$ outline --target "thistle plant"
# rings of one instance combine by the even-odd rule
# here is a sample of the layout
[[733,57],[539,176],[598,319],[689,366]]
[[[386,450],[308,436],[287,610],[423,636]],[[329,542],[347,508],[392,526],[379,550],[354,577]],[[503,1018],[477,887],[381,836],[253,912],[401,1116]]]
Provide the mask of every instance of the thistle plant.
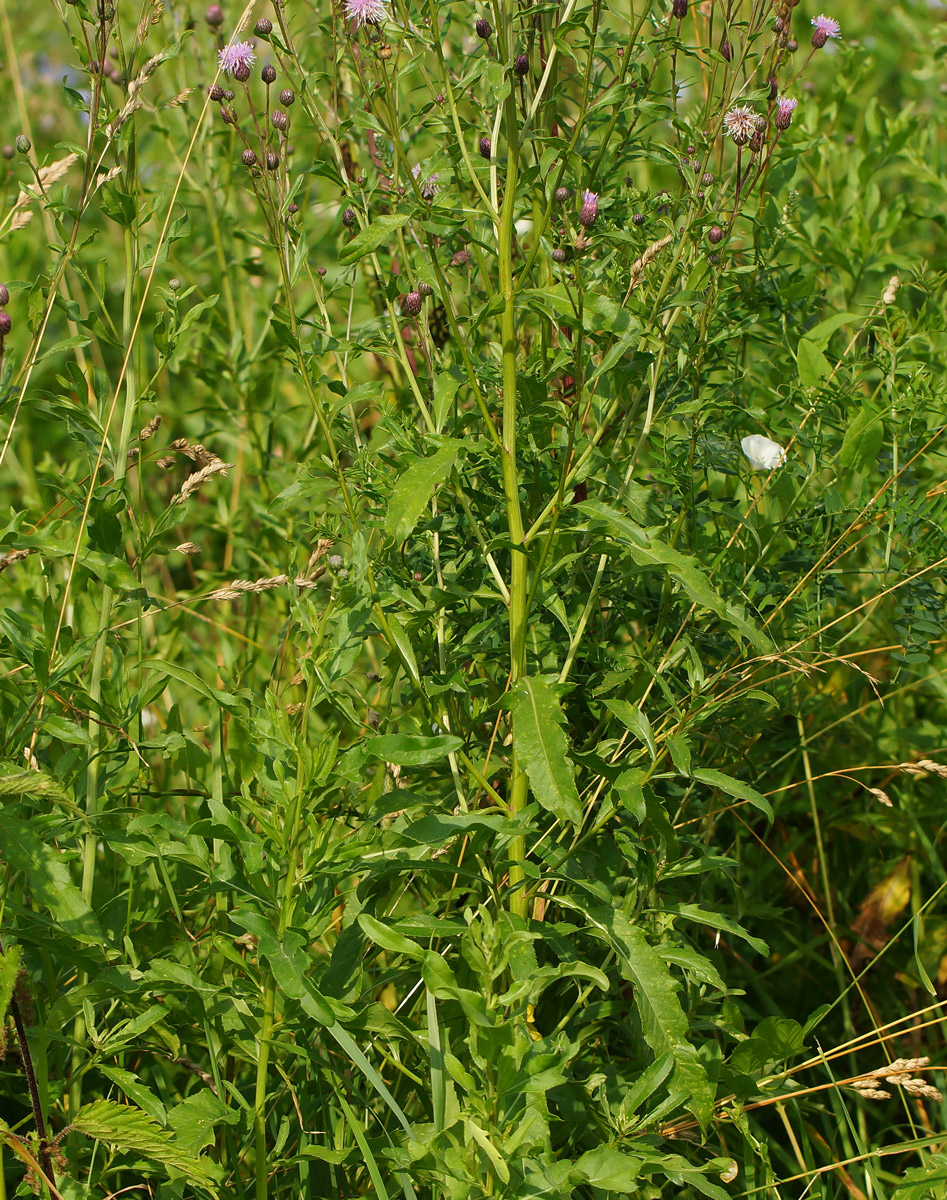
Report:
[[[940,1177],[939,1005],[945,947],[942,898],[944,417],[942,122],[931,119],[934,52],[906,20],[847,7],[818,16],[789,0],[468,6],[354,0],[314,10],[289,3],[209,6],[200,21],[173,0],[134,13],[81,1],[11,21],[0,0],[12,132],[0,233],[0,451],[8,513],[0,544],[4,845],[0,1011],[8,1013],[0,1184],[56,1197],[148,1191],[163,1197],[550,1197],[746,1195],[794,1181],[906,1200]],[[928,65],[912,75],[894,67],[910,52]]]

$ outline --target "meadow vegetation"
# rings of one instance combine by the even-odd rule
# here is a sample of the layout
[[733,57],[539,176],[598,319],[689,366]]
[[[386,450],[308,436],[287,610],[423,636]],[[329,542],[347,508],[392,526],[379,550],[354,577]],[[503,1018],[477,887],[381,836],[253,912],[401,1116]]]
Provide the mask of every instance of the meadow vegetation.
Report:
[[930,1200],[947,1196],[941,1000],[947,987],[944,566],[947,562],[944,17],[938,0],[810,10],[809,0],[281,0],[206,8],[189,0],[0,1],[0,495],[0,872],[1,1196],[419,1200],[787,1197]]

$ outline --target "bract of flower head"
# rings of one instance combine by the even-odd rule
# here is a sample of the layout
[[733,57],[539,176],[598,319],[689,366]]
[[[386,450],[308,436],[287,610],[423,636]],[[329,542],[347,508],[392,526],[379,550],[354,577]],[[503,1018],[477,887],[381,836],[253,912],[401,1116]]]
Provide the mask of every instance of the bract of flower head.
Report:
[[358,27],[368,24],[376,25],[381,23],[387,17],[387,7],[386,0],[346,0],[345,7],[345,16],[349,19],[353,19]]
[[780,466],[786,459],[786,450],[776,442],[762,435],[754,434],[741,438],[741,447],[751,466],[755,470],[772,470]]
[[745,145],[757,130],[757,114],[748,106],[734,106],[724,115],[723,122],[726,132],[737,145]]
[[248,69],[255,60],[254,44],[248,41],[234,43],[225,47],[219,51],[219,66],[221,71],[226,74],[233,74],[239,68],[244,67]]
[[812,26],[819,32],[823,33],[828,38],[839,38],[841,29],[839,22],[834,18],[821,14],[811,19]]
[[435,172],[426,178],[421,179],[421,168],[420,164],[415,164],[412,168],[412,174],[415,179],[419,181],[419,188],[421,196],[425,199],[430,201],[435,197],[440,189],[439,184],[439,173]]

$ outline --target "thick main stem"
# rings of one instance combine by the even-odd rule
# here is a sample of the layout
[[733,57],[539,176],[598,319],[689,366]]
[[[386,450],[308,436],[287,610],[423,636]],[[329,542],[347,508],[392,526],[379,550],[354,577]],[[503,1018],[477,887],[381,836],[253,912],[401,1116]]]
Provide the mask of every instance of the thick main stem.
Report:
[[[498,232],[499,280],[504,303],[501,322],[503,395],[501,460],[504,497],[511,548],[511,571],[509,593],[510,685],[514,685],[525,674],[528,580],[523,520],[519,494],[516,438],[517,428],[517,381],[515,315],[515,292],[512,255],[516,183],[518,171],[518,135],[515,98],[512,88],[505,102],[507,149],[507,172]],[[526,898],[524,887],[525,838],[519,834],[511,841],[509,879],[511,890],[510,910],[518,915],[526,916]],[[528,794],[527,778],[514,748],[512,757],[508,801],[511,814],[516,815],[525,808]],[[504,43],[510,45],[510,28],[505,28]],[[512,13],[504,12],[504,22],[511,25]]]

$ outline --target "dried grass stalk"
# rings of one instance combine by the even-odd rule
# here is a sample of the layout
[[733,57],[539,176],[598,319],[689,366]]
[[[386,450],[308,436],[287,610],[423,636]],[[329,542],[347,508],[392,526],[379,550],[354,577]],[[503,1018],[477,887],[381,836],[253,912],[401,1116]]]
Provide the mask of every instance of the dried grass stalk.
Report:
[[183,503],[196,493],[206,480],[219,473],[226,476],[227,471],[235,465],[215,457],[213,461],[209,462],[186,478],[179,493],[172,497],[171,504]]
[[641,281],[648,266],[660,252],[668,246],[673,240],[673,235],[668,235],[662,239],[649,245],[641,256],[633,263],[631,269],[630,290],[636,288]]
[[138,435],[139,441],[144,442],[150,439],[159,427],[162,419],[160,414],[155,414],[141,430]]
[[[289,585],[290,578],[286,573],[272,577],[264,577],[254,580],[237,579],[232,581],[224,587],[211,592],[204,598],[209,600],[232,601],[248,594],[256,594]],[[292,581],[297,588],[304,589],[310,589],[317,586],[316,581],[301,575],[295,577]]]
[[0,559],[0,574],[14,563],[23,559],[34,552],[32,549],[18,549],[9,552]]

